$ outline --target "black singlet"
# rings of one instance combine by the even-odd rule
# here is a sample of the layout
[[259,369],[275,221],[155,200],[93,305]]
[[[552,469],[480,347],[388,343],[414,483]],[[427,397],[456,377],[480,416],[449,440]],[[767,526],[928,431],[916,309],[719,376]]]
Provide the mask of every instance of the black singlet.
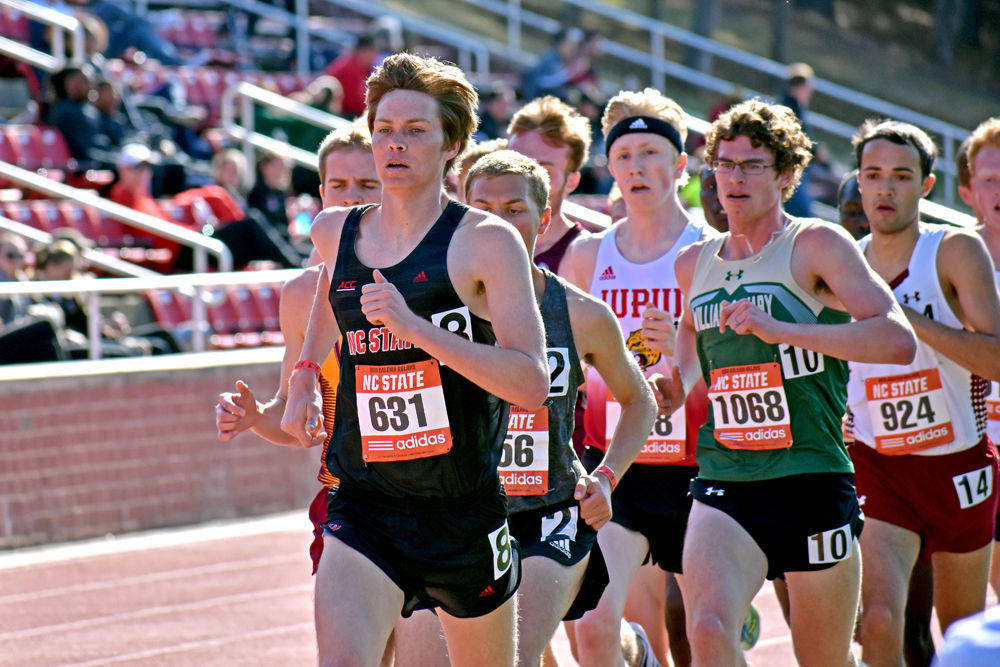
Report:
[[[342,491],[369,495],[434,499],[459,497],[499,488],[498,465],[507,422],[508,404],[432,358],[427,352],[393,336],[387,328],[372,325],[360,310],[361,285],[373,282],[373,269],[362,264],[354,253],[359,224],[372,205],[353,208],[344,223],[329,298],[343,337],[340,381],[333,436],[326,461],[329,472],[340,479]],[[447,273],[447,252],[453,234],[468,208],[451,200],[437,221],[409,255],[397,264],[379,271],[396,286],[412,312],[475,342],[493,345],[496,341],[490,322],[472,315],[455,291]],[[380,457],[407,454],[440,437],[441,429],[420,432],[420,428],[440,426],[443,420],[451,436],[451,451],[409,460],[373,461],[373,450]],[[426,379],[439,374],[441,390],[408,391],[419,378]],[[363,455],[362,437],[367,429],[368,461]]]

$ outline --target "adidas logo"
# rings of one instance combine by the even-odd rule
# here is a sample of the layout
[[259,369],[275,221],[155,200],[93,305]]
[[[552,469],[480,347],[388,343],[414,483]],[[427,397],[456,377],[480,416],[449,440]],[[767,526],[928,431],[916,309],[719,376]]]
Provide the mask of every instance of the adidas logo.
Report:
[[414,278],[412,282],[416,283],[421,282],[428,282],[428,279],[424,271],[420,271],[420,273]]
[[599,280],[604,280],[615,279],[616,277],[613,271],[611,266],[608,266],[604,271],[599,277]]
[[480,598],[487,597],[493,595],[495,592],[491,585],[488,585],[479,595]]
[[563,553],[567,558],[571,557],[570,544],[570,540],[565,537],[559,537],[547,541],[549,545]]
[[642,118],[638,118],[629,125],[629,129],[648,129],[647,125]]

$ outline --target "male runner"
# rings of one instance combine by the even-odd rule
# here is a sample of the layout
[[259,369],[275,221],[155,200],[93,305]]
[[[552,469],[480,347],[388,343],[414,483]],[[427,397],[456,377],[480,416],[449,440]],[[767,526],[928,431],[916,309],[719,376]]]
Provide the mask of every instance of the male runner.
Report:
[[934,582],[934,602],[942,632],[953,622],[983,609],[998,495],[993,490],[997,467],[995,449],[985,436],[987,379],[1000,379],[1000,303],[993,278],[993,266],[982,240],[971,231],[919,222],[919,202],[933,187],[934,144],[921,129],[902,122],[864,123],[854,140],[863,204],[872,235],[860,244],[869,263],[889,284],[919,338],[917,356],[908,366],[852,362],[849,389],[849,413],[855,440],[850,449],[868,522],[861,544],[865,565],[862,593],[861,637],[864,662],[877,666],[902,663],[903,612],[912,567],[919,555],[931,556]]
[[589,120],[572,107],[553,96],[544,96],[531,101],[514,114],[507,128],[509,148],[534,159],[547,170],[550,181],[550,206],[552,210],[552,221],[536,242],[535,261],[540,266],[562,275],[560,268],[562,260],[571,243],[583,232],[600,230],[587,227],[584,223],[570,219],[562,210],[562,204],[579,184],[581,167],[586,163],[591,142],[591,128]]
[[368,121],[383,194],[381,206],[325,210],[313,224],[312,238],[326,265],[317,294],[330,298],[315,300],[301,358],[292,374],[282,427],[305,443],[324,439],[314,360],[325,356],[342,330],[344,338],[333,441],[325,462],[341,483],[337,494],[330,497],[323,557],[316,578],[316,620],[321,664],[376,664],[397,617],[418,608],[437,607],[453,665],[514,664],[516,643],[514,594],[520,575],[516,544],[510,540],[504,497],[497,472],[507,421],[507,401],[533,411],[542,404],[549,390],[542,329],[523,244],[509,225],[485,213],[469,210],[443,196],[443,177],[475,130],[477,94],[459,69],[430,58],[399,54],[388,57],[368,80]]
[[[284,412],[288,383],[294,363],[298,360],[306,332],[308,312],[311,307],[322,266],[312,266],[282,286],[279,308],[279,321],[285,345],[278,391],[272,400],[262,405],[258,403],[251,388],[244,381],[236,381],[236,392],[225,392],[219,395],[216,410],[217,433],[220,440],[228,441],[247,429],[276,444],[299,446],[299,441],[281,429],[281,419]],[[335,206],[347,207],[379,202],[381,195],[381,186],[372,154],[371,141],[366,128],[353,127],[330,132],[317,150],[320,180],[319,192],[323,208]],[[323,389],[325,418],[332,422],[339,374],[339,349],[335,346],[322,364],[321,382]],[[323,486],[310,507],[310,516],[319,528],[326,517],[326,491],[337,482],[325,468],[325,449],[330,444],[327,438],[321,460],[319,479]],[[315,573],[323,546],[321,530],[317,530],[317,536],[310,549]]]
[[[518,595],[520,664],[536,665],[561,620],[573,620],[595,606],[608,580],[600,548],[591,551],[599,530],[611,517],[611,491],[642,448],[656,415],[656,405],[647,383],[623,343],[618,324],[607,305],[563,281],[550,271],[533,265],[533,284],[545,327],[551,381],[549,397],[542,409],[532,414],[512,407],[501,471],[508,497],[511,533],[521,546],[523,580]],[[531,256],[534,243],[549,222],[548,174],[536,161],[510,150],[495,152],[478,160],[467,175],[467,203],[504,218],[518,230]],[[580,361],[588,363],[604,380],[622,408],[622,418],[603,459],[592,475],[586,474],[572,447],[576,392],[583,379]],[[632,664],[641,664],[642,655],[634,655]]]
[[[673,260],[682,248],[715,233],[702,222],[689,220],[676,193],[686,175],[687,156],[683,151],[686,129],[681,107],[657,91],[648,88],[641,92],[622,92],[609,101],[602,121],[610,170],[626,202],[627,217],[606,232],[577,239],[564,261],[564,274],[573,283],[609,304],[617,317],[627,345],[646,375],[670,368],[676,321],[682,311],[682,296],[672,275]],[[705,415],[704,393],[692,399],[690,410],[657,420],[638,459],[613,496],[614,518],[598,537],[608,565],[610,583],[598,607],[577,622],[575,631],[581,665],[614,665],[622,662],[619,634],[629,586],[643,562],[649,559],[666,572],[681,573],[681,553],[688,511],[688,484],[697,471],[687,430],[692,437]],[[618,407],[599,377],[589,372],[586,385],[587,397],[584,465],[590,468],[598,464],[618,417]],[[623,645],[634,641],[632,629],[621,627]],[[679,632],[669,637],[672,644],[684,639]],[[662,625],[662,614],[652,621]]]
[[[956,163],[960,183],[958,190],[962,200],[971,207],[979,225],[978,231],[982,238],[994,264],[996,282],[1000,287],[1000,118],[992,118],[983,122],[959,148]],[[992,381],[987,399],[987,434],[995,446],[1000,442],[1000,383]],[[1000,594],[1000,549],[994,545],[990,577],[994,592]],[[975,158],[970,158],[973,145],[975,149]],[[1000,530],[996,530],[994,539],[1000,536]]]
[[816,220],[789,218],[782,209],[808,160],[810,143],[790,109],[753,100],[737,105],[719,117],[708,132],[705,157],[715,170],[719,196],[729,219],[729,232],[681,251],[675,266],[677,279],[688,300],[679,332],[672,380],[663,382],[664,408],[673,411],[697,380],[708,382],[711,411],[697,438],[698,477],[690,484],[694,498],[685,539],[682,586],[694,665],[743,665],[740,647],[741,622],[764,579],[785,575],[790,598],[790,624],[796,658],[801,665],[855,665],[850,646],[858,602],[860,563],[854,543],[862,521],[840,428],[846,400],[847,359],[904,363],[913,359],[914,336],[886,287],[864,262],[850,236],[839,227]]

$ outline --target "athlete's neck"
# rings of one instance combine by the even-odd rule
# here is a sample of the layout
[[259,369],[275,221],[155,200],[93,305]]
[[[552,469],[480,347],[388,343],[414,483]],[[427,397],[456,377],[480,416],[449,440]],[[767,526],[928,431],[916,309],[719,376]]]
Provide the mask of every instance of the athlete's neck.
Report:
[[690,220],[676,196],[670,198],[669,203],[661,208],[646,208],[634,210],[626,206],[627,215],[615,231],[615,243],[620,253],[627,259],[635,263],[644,263],[660,257],[671,249]]
[[546,275],[538,266],[532,263],[532,280],[536,302],[540,305],[544,296],[546,285]]
[[734,260],[743,259],[753,256],[761,252],[785,227],[787,223],[787,217],[780,206],[775,206],[764,214],[751,219],[742,219],[738,217],[729,217],[729,237],[725,242],[722,254],[724,259]]
[[871,233],[871,239],[865,253],[866,258],[874,271],[889,283],[902,273],[909,265],[912,254],[920,235],[918,222],[915,218],[911,223],[900,229],[892,232],[879,232],[873,225]]
[[390,232],[398,239],[403,242],[419,240],[437,220],[447,205],[448,199],[438,183],[436,187],[420,191],[408,191],[404,197],[384,192],[379,216],[380,228]]

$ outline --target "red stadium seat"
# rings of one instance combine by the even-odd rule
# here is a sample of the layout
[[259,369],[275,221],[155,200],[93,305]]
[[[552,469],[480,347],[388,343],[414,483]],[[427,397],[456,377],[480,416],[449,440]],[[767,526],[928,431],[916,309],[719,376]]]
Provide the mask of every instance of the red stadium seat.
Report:
[[15,9],[0,5],[0,35],[13,39],[19,42],[26,43],[29,41],[29,25],[28,18]]
[[280,331],[279,303],[280,291],[280,286],[264,285],[259,285],[251,288],[250,292],[252,297],[257,303],[257,307],[263,318],[264,329],[268,331]]
[[154,317],[158,323],[168,329],[172,329],[191,320],[190,304],[187,298],[178,294],[172,290],[151,289],[146,292],[146,298],[150,305]]

